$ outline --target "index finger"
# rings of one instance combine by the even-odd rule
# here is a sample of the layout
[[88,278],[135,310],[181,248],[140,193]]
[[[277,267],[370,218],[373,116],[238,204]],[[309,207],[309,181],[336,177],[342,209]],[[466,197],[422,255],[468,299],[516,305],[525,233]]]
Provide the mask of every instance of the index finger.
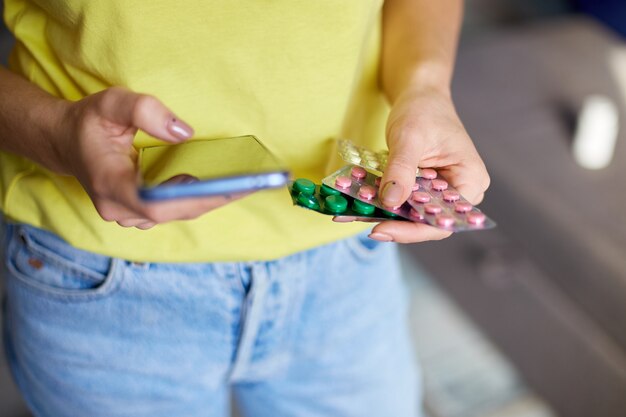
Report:
[[384,221],[372,229],[372,233],[381,233],[391,237],[394,242],[403,243],[414,243],[435,240],[440,240],[449,237],[452,233],[452,232],[436,228],[426,224],[414,222],[390,221]]
[[187,220],[195,218],[209,211],[213,210],[231,202],[241,199],[255,192],[255,191],[244,192],[225,195],[202,197],[190,197],[154,202],[141,202],[140,212],[148,219],[156,223],[163,223],[175,220]]
[[438,171],[461,195],[471,203],[475,205],[481,202],[487,189],[490,184],[490,179],[485,166],[481,159],[477,156],[469,160],[462,161],[452,166],[439,168]]

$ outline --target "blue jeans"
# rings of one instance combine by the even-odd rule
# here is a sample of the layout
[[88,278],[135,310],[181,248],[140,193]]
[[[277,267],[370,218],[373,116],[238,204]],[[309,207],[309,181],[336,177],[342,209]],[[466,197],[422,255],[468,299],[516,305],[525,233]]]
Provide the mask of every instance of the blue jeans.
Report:
[[377,243],[362,235],[273,261],[263,262],[176,264],[169,263],[139,264],[78,250],[52,234],[29,226],[5,224],[4,273],[6,290],[4,308],[4,339],[8,360],[17,384],[35,416],[100,417],[137,416],[229,416],[231,394],[242,416],[413,417],[419,415],[420,392],[407,326],[407,299],[397,265],[395,245]]

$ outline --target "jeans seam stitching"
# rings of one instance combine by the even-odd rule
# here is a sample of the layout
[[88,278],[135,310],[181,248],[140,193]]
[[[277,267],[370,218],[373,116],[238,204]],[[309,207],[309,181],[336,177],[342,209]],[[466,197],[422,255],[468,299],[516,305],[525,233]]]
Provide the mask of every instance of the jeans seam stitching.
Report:
[[6,250],[5,262],[5,266],[10,275],[12,276],[22,285],[38,291],[44,295],[57,299],[72,301],[90,301],[108,296],[115,292],[119,288],[122,277],[117,274],[123,274],[120,263],[118,259],[112,259],[111,265],[109,270],[105,277],[102,285],[94,289],[78,290],[73,290],[60,288],[56,289],[46,285],[38,283],[28,278],[27,275],[19,271],[13,264],[11,260],[15,243],[13,235]]
[[24,245],[31,251],[35,253],[35,255],[43,257],[46,260],[59,268],[63,269],[64,271],[79,275],[82,277],[90,279],[93,281],[99,281],[106,277],[106,274],[98,274],[97,272],[87,271],[75,266],[68,265],[68,264],[76,261],[67,260],[67,264],[64,260],[55,259],[59,255],[45,253],[50,250],[43,247],[43,246],[32,239],[28,234],[20,229],[18,232],[20,236],[24,238]]

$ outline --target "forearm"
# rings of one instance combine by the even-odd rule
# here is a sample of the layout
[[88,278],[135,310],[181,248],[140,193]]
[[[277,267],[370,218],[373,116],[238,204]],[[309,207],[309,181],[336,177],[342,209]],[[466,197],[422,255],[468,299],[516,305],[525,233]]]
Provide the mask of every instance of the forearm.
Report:
[[448,94],[453,70],[458,38],[463,14],[463,0],[385,0],[383,11],[383,44],[381,68],[381,85],[388,99],[393,103],[400,94],[408,89],[434,88]]
[[28,158],[50,169],[63,173],[65,169],[61,164],[56,145],[62,138],[63,133],[64,113],[68,107],[67,102],[52,96],[23,78],[0,66],[0,149],[12,153]]

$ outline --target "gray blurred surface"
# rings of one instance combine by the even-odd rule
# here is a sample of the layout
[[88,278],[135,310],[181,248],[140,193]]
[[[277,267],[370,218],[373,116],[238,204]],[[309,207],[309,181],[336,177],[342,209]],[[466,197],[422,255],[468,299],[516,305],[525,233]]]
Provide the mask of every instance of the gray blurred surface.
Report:
[[587,96],[600,93],[610,97],[619,105],[622,124],[626,119],[620,91],[608,67],[608,59],[611,48],[621,46],[616,39],[593,23],[583,20],[569,20],[498,36],[464,49],[460,56],[456,84],[456,101],[460,112],[481,153],[487,161],[494,180],[494,189],[485,205],[500,215],[498,220],[504,232],[518,239],[523,247],[553,278],[556,284],[607,329],[616,342],[626,349],[626,327],[614,319],[626,316],[626,255],[626,222],[621,220],[626,209],[626,195],[617,191],[626,189],[626,129],[621,129],[614,161],[608,169],[597,171],[588,171],[576,165],[570,154],[571,134],[571,114],[577,111]]
[[550,409],[522,379],[511,363],[493,344],[488,341],[480,330],[435,282],[413,259],[411,246],[400,246],[400,257],[402,269],[411,297],[411,330],[423,375],[425,408],[429,417],[555,417]]
[[614,161],[609,168],[596,172],[584,170],[575,164],[570,153],[573,117],[587,95],[600,93],[611,97],[620,107],[622,126],[626,120],[620,91],[608,66],[609,52],[624,45],[602,28],[586,19],[567,19],[529,27],[494,32],[464,44],[459,57],[454,93],[459,112],[486,162],[492,177],[492,186],[482,207],[500,224],[495,231],[460,235],[446,241],[414,246],[413,253],[481,327],[510,357],[533,388],[551,403],[556,412],[565,417],[610,416],[623,417],[626,409],[626,225],[623,220],[626,209],[626,128],[621,130]]
[[465,15],[463,40],[471,38],[477,34],[483,33],[494,28],[500,28],[526,24],[530,19],[535,20],[547,19],[570,11],[571,7],[571,2],[566,0],[472,0],[466,2],[466,11]]

